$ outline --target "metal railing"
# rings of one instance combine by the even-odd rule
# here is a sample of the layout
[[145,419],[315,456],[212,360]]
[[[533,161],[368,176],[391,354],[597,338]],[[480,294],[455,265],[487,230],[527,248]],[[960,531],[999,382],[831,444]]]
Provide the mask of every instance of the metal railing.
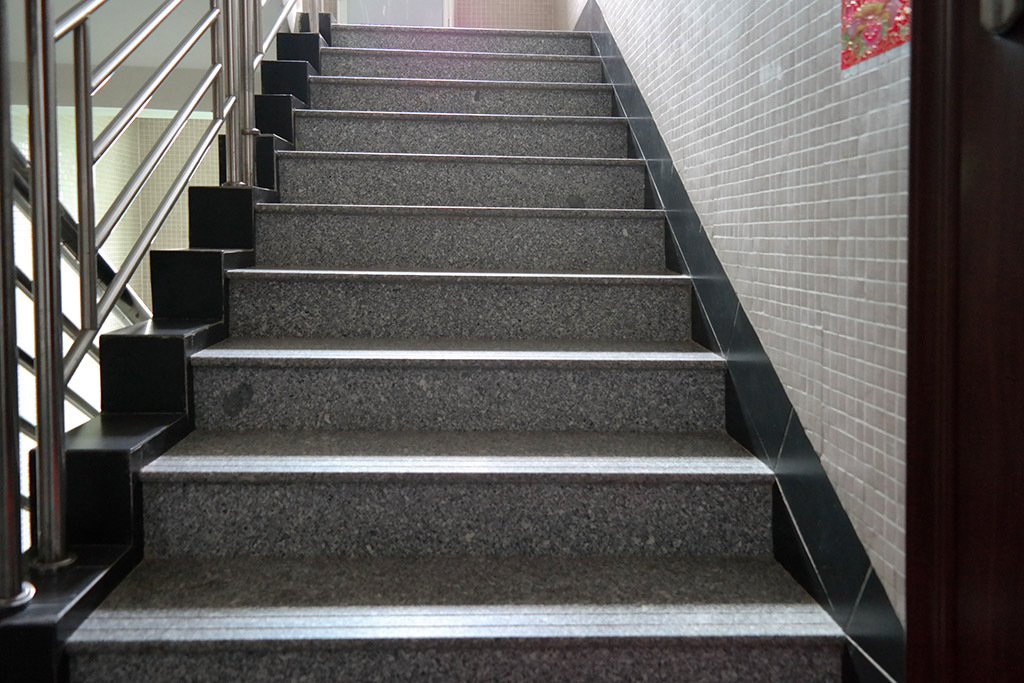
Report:
[[[52,16],[50,0],[26,0],[27,71],[29,114],[29,158],[27,163],[13,152],[9,120],[10,66],[5,41],[0,40],[0,210],[0,284],[2,288],[2,336],[0,414],[3,511],[0,521],[0,608],[20,605],[30,600],[34,589],[22,577],[20,512],[25,503],[20,488],[19,433],[28,433],[35,439],[32,535],[35,567],[46,572],[73,563],[66,537],[64,414],[65,400],[91,414],[87,401],[66,386],[85,357],[95,354],[98,333],[112,312],[134,296],[128,286],[173,208],[222,129],[225,135],[225,172],[228,186],[251,186],[254,182],[253,136],[260,132],[255,128],[254,73],[299,0],[282,0],[282,9],[268,32],[262,31],[262,12],[267,0],[210,0],[209,7],[97,136],[93,129],[93,100],[131,56],[180,6],[183,0],[165,0],[95,68],[91,63],[90,22],[107,0],[84,0],[58,18]],[[210,37],[211,53],[207,70],[103,216],[96,217],[95,165],[144,110],[159,88],[204,37]],[[113,272],[98,253],[205,99],[210,99],[212,118],[118,269]],[[55,43],[69,35],[73,42],[73,61],[78,220],[74,244],[68,244],[68,218],[58,200]],[[20,196],[32,223],[33,279],[17,269],[14,257],[13,199],[18,180],[28,185]],[[70,256],[78,266],[81,324],[77,327],[64,315],[61,294],[61,259]],[[34,300],[35,356],[17,347],[15,297],[18,289]],[[17,378],[19,365],[36,375],[36,425],[19,415]],[[319,0],[305,3],[315,17],[321,9]],[[6,3],[0,3],[0,26],[6,25]],[[64,334],[74,340],[64,355]]]

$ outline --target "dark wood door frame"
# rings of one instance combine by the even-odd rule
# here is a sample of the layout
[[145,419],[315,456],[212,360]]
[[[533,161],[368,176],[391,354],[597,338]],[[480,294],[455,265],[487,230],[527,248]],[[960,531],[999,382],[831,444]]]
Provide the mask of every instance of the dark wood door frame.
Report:
[[907,521],[908,679],[913,683],[1020,680],[1018,657],[1024,634],[1024,421],[1020,386],[1024,378],[1024,21],[1005,37],[993,37],[979,26],[979,0],[923,0],[915,4],[912,46],[907,425]]

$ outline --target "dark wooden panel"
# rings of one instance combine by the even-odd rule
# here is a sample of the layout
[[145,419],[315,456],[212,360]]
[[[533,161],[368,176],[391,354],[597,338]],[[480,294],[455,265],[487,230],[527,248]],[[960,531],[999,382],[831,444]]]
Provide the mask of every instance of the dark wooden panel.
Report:
[[933,683],[951,681],[1009,681],[1018,676],[1017,649],[1024,638],[1020,612],[1024,605],[1024,509],[1019,502],[1024,486],[1024,459],[1018,450],[1024,438],[1019,382],[1024,370],[1024,177],[1020,169],[1024,146],[1024,25],[1003,38],[988,34],[979,26],[979,0],[956,3],[922,3],[915,8],[912,78],[910,276],[908,399],[908,622],[910,681]]

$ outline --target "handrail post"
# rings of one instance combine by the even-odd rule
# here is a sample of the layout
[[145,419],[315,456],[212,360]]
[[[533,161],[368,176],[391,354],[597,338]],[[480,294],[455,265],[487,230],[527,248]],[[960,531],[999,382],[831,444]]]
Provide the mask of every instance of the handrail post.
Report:
[[94,156],[93,151],[93,115],[91,101],[91,58],[89,44],[88,22],[87,18],[74,29],[75,105],[78,201],[80,298],[81,331],[92,331],[98,329],[97,314],[97,251],[95,233],[95,205],[93,175]]
[[[6,41],[0,41],[0,147],[0,468],[0,495],[3,501],[0,516],[0,610],[12,609],[22,606],[31,600],[36,589],[30,584],[22,581],[21,560],[20,451],[19,444],[18,363],[15,308],[16,288],[12,191],[13,187],[10,155],[11,133],[9,114],[11,86]],[[0,2],[0,26],[7,26],[6,3]]]
[[245,185],[252,187],[255,183],[255,158],[254,151],[255,137],[259,132],[255,125],[255,73],[252,65],[256,50],[256,18],[261,6],[258,0],[240,0],[239,33],[240,54],[242,59],[239,65],[241,73],[240,87],[242,96],[239,101],[240,113],[239,122],[242,127],[242,178]]
[[238,20],[240,9],[245,0],[222,0],[226,6],[222,17],[224,48],[224,82],[227,99],[235,98],[235,104],[228,116],[225,131],[225,164],[226,186],[244,186],[243,135],[242,137],[243,121],[241,102],[246,98],[241,86],[244,60],[241,48],[240,35],[242,27]]
[[58,168],[56,121],[54,24],[49,0],[26,0],[29,77],[29,144],[30,148],[35,310],[36,389],[38,434],[35,458],[33,527],[37,566],[45,571],[59,568],[74,562],[67,549],[65,496],[63,343],[60,271],[59,205],[57,172]]

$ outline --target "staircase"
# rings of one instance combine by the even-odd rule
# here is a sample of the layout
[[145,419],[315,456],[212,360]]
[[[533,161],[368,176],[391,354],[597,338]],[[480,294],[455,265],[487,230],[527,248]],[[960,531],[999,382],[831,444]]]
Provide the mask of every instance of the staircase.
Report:
[[258,206],[256,266],[230,272],[230,338],[192,357],[197,430],[143,471],[146,559],[72,637],[69,646],[72,681],[548,681],[839,682],[842,631],[771,558],[772,473],[724,434],[725,362],[690,340],[690,284],[687,276],[666,271],[664,215],[647,207],[644,161],[629,158],[627,121],[613,117],[613,96],[587,34],[336,26],[311,85],[312,109],[296,114],[296,151],[279,152],[280,204]]

